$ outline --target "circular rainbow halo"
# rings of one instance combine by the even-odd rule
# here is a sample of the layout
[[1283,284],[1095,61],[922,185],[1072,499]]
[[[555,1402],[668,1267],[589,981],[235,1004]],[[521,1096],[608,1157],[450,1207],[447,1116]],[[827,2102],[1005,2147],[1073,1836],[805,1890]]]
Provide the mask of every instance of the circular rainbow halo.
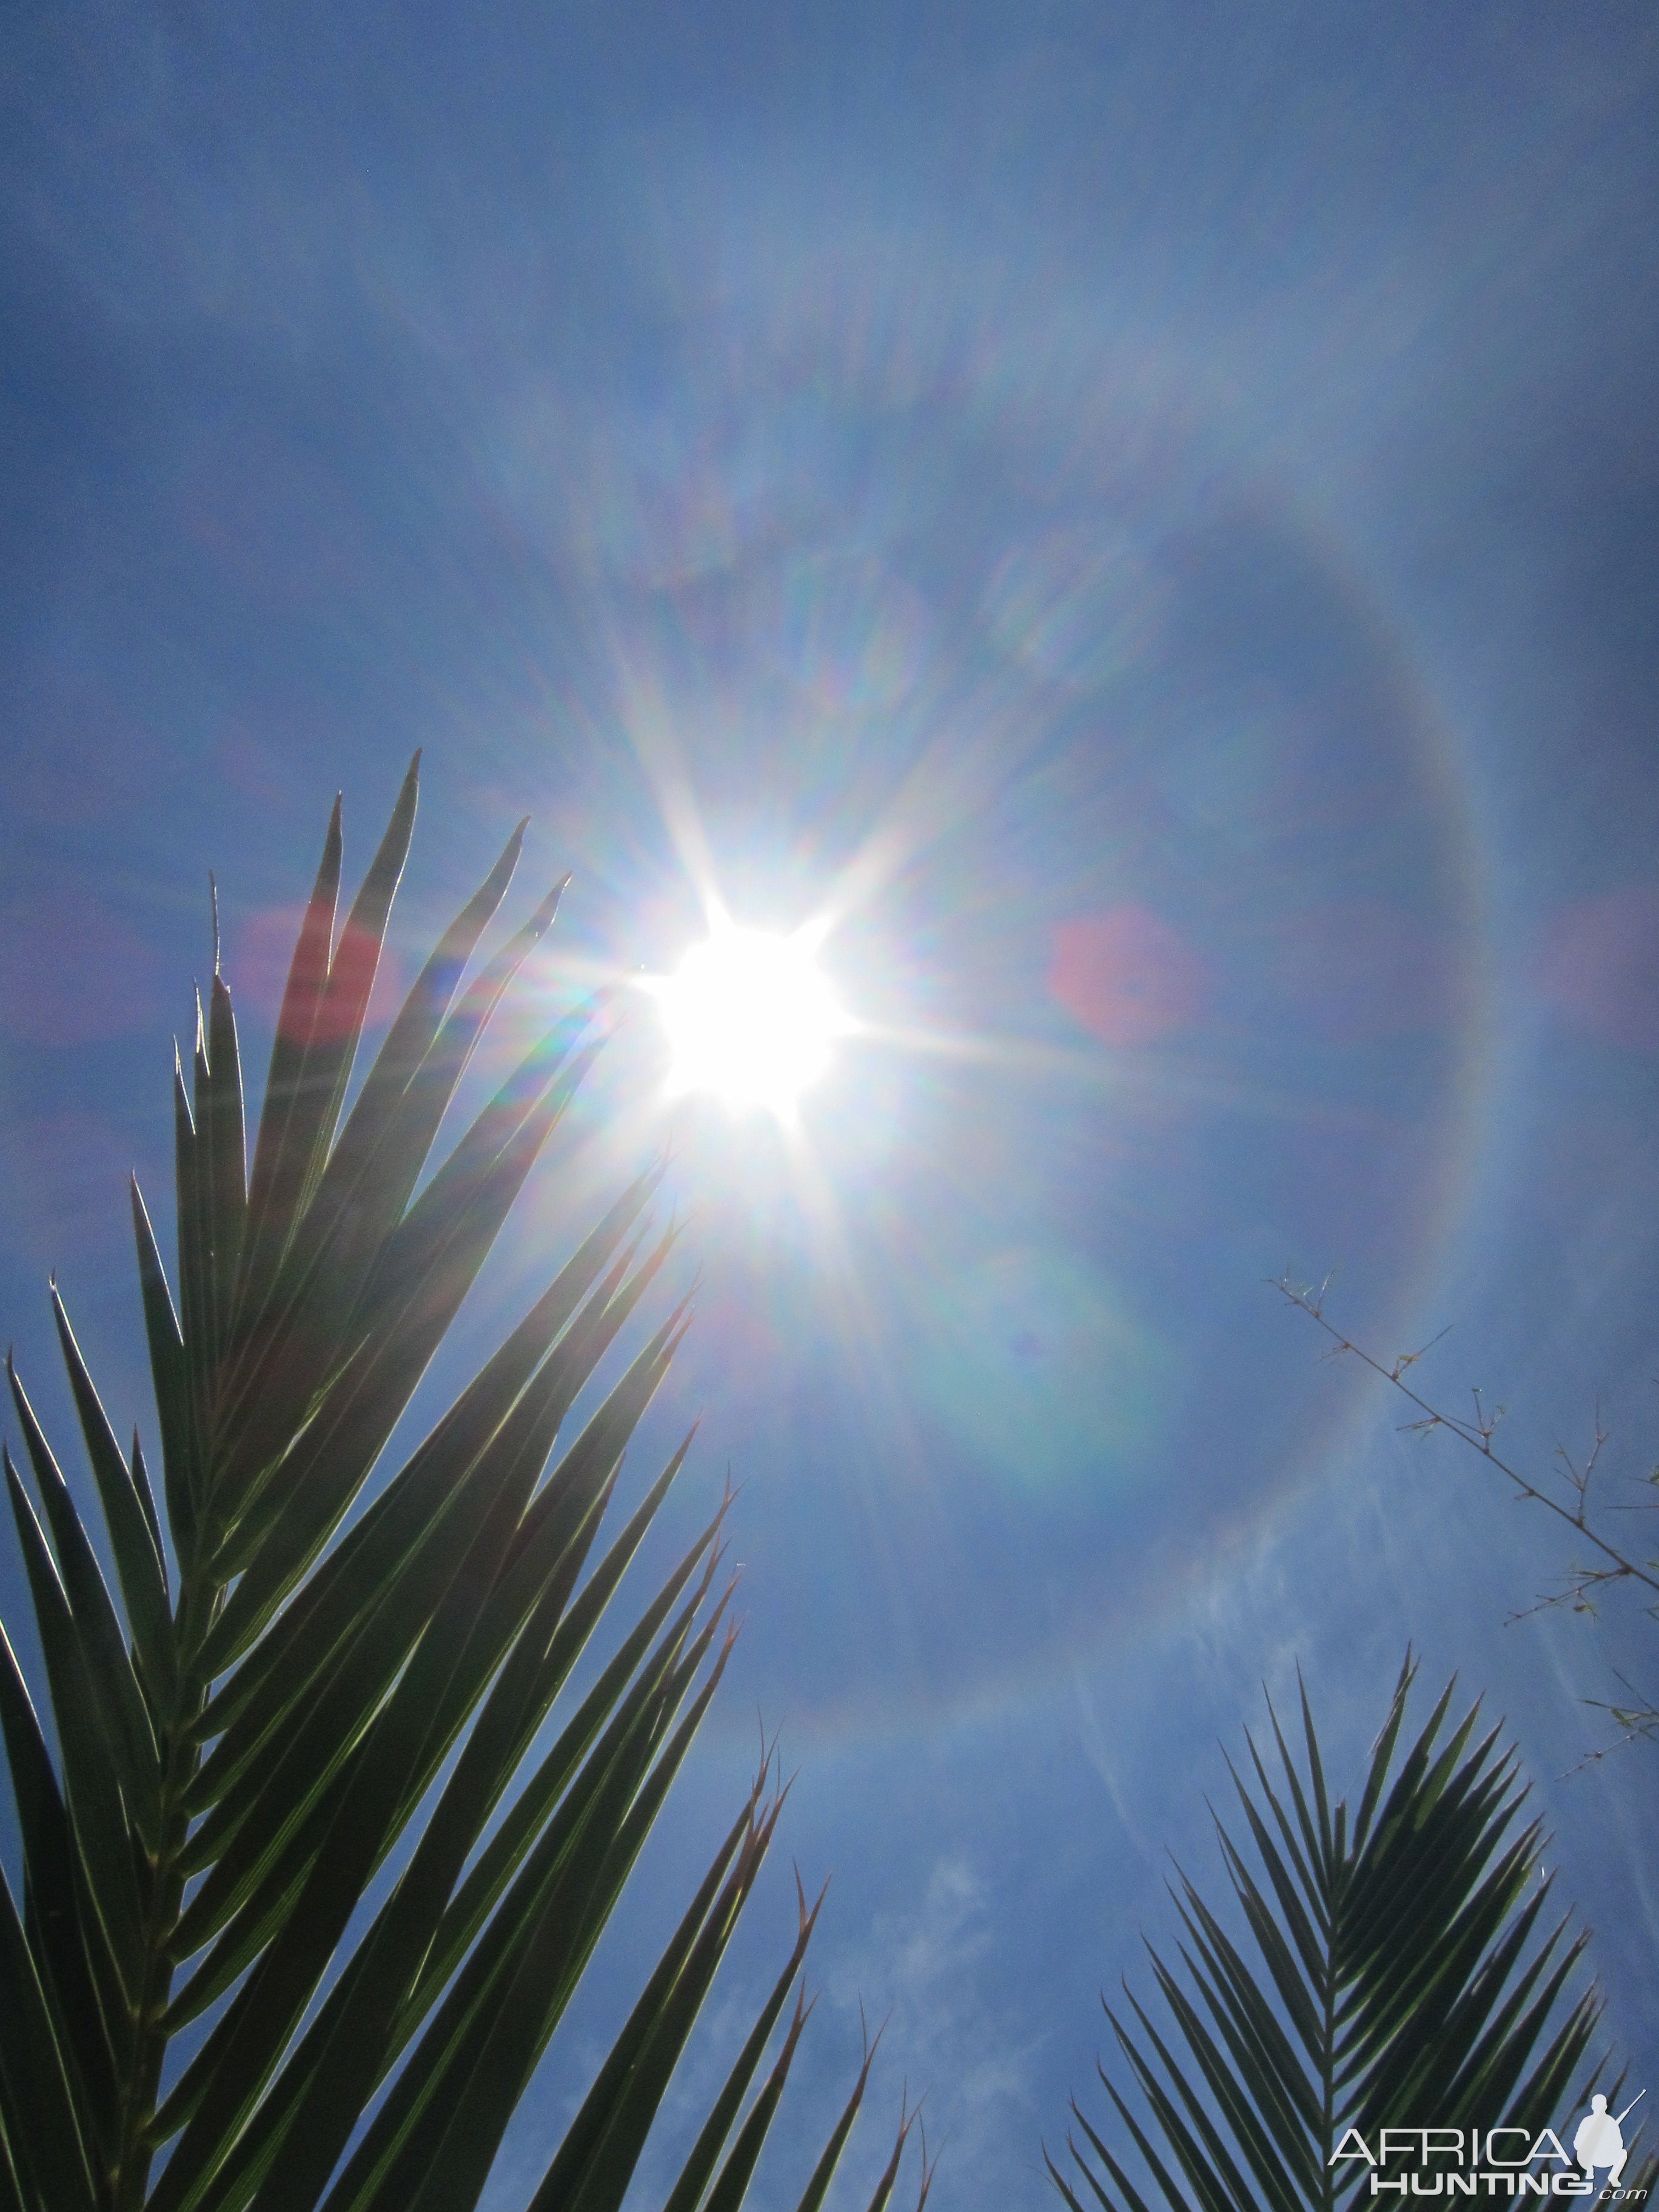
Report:
[[786,1123],[794,1121],[800,1096],[830,1066],[836,1039],[854,1028],[816,959],[823,930],[814,923],[787,935],[741,927],[723,918],[712,921],[709,936],[688,950],[674,975],[641,979],[657,1002],[671,1048],[670,1092],[703,1091],[715,1093],[736,1111],[767,1109]]

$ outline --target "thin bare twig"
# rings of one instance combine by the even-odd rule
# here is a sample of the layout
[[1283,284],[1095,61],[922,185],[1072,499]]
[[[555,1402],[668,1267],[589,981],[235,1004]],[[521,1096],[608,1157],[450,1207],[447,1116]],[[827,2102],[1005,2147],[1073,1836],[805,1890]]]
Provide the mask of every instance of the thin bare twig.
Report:
[[1569,1778],[1635,1741],[1659,1741],[1659,1705],[1620,1674],[1617,1678],[1638,1702],[1630,1706],[1600,1699],[1587,1699],[1583,1702],[1607,1713],[1624,1732],[1611,1743],[1589,1752],[1560,1779]]
[[[1571,1569],[1569,1587],[1528,1610],[1568,1602],[1575,1610],[1595,1611],[1590,1594],[1608,1584],[1627,1581],[1641,1584],[1659,1597],[1659,1560],[1640,1563],[1601,1533],[1589,1519],[1589,1486],[1607,1437],[1597,1413],[1592,1449],[1581,1468],[1563,1449],[1559,1454],[1574,1503],[1566,1505],[1498,1455],[1492,1441],[1506,1409],[1488,1409],[1479,1389],[1473,1390],[1474,1416],[1466,1420],[1436,1409],[1403,1379],[1407,1370],[1448,1333],[1444,1330],[1419,1352],[1402,1354],[1387,1366],[1339,1330],[1322,1311],[1322,1301],[1329,1278],[1316,1290],[1295,1284],[1286,1274],[1273,1283],[1285,1298],[1310,1317],[1332,1341],[1332,1358],[1352,1354],[1418,1407],[1420,1418],[1405,1425],[1408,1431],[1425,1435],[1443,1428],[1476,1450],[1510,1482],[1518,1495],[1539,1504],[1566,1523],[1601,1554],[1606,1565]],[[1617,1716],[1625,1725],[1629,1717],[1621,1711]],[[1636,1734],[1652,1732],[1638,1727]]]
[[[1506,1410],[1501,1406],[1488,1409],[1478,1388],[1472,1392],[1474,1414],[1467,1421],[1439,1412],[1404,1380],[1405,1374],[1449,1332],[1443,1330],[1418,1352],[1401,1354],[1387,1367],[1337,1329],[1323,1313],[1323,1298],[1330,1277],[1315,1291],[1283,1276],[1273,1285],[1286,1300],[1309,1316],[1331,1340],[1330,1358],[1351,1354],[1398,1390],[1418,1409],[1419,1418],[1403,1425],[1407,1431],[1425,1435],[1443,1428],[1473,1448],[1510,1482],[1519,1497],[1545,1507],[1601,1553],[1601,1564],[1571,1565],[1561,1589],[1540,1595],[1534,1604],[1507,1617],[1510,1622],[1565,1605],[1577,1613],[1596,1615],[1598,1595],[1609,1584],[1633,1583],[1659,1595],[1659,1558],[1640,1562],[1590,1523],[1590,1492],[1607,1435],[1596,1406],[1592,1444],[1581,1466],[1563,1446],[1556,1453],[1570,1504],[1542,1488],[1496,1452],[1492,1441]],[[1613,1741],[1589,1751],[1559,1780],[1570,1778],[1633,1741],[1659,1742],[1659,1701],[1621,1674],[1614,1677],[1630,1694],[1631,1703],[1589,1698],[1582,1702],[1607,1714],[1620,1733]],[[1629,1504],[1601,1505],[1600,1510],[1652,1510],[1659,1508],[1659,1495]],[[1659,1492],[1659,1466],[1646,1479]],[[1645,1607],[1649,1617],[1659,1621],[1659,1604]]]

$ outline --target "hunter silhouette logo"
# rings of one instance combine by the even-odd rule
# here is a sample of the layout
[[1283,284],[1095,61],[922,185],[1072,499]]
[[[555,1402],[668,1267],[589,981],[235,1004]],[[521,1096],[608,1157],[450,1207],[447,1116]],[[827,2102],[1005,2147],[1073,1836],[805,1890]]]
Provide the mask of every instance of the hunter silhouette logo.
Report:
[[1622,2122],[1646,2091],[1643,2090],[1617,2117],[1607,2113],[1606,2095],[1598,2093],[1592,2098],[1590,2112],[1581,2121],[1573,2138],[1573,2151],[1586,2176],[1594,2180],[1595,2169],[1608,2167],[1607,2185],[1618,2188],[1628,2153],[1622,2136]]
[[1630,2149],[1623,2136],[1623,2124],[1644,2091],[1617,2114],[1608,2112],[1607,2095],[1596,2093],[1573,2134],[1571,2157],[1555,2130],[1545,2127],[1534,2138],[1522,2127],[1470,2128],[1391,2126],[1378,2130],[1375,2154],[1358,2128],[1348,2129],[1329,2164],[1358,2159],[1370,2166],[1370,2195],[1375,2198],[1389,2191],[1403,2197],[1577,2197],[1626,2202],[1645,2198],[1646,2188],[1622,2189],[1621,2180]]

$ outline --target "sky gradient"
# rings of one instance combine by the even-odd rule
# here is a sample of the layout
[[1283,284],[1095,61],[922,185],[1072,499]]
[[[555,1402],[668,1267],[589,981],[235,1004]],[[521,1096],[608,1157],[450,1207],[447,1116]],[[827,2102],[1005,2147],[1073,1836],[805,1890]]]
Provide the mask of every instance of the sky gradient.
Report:
[[0,33],[0,1264],[20,1365],[55,1413],[44,1280],[53,1267],[109,1401],[148,1424],[121,1183],[167,1195],[169,1042],[210,958],[205,878],[216,870],[249,1084],[262,1071],[288,943],[336,788],[344,790],[348,876],[367,861],[411,750],[425,750],[421,820],[392,926],[386,1000],[525,811],[533,817],[512,915],[574,871],[554,938],[478,1081],[592,976],[672,965],[714,887],[740,921],[785,928],[827,913],[824,963],[861,1023],[789,1136],[702,1101],[663,1102],[661,1041],[641,1005],[519,1210],[426,1410],[643,1156],[669,1139],[700,1310],[637,1461],[703,1416],[665,1549],[733,1474],[746,1630],[697,1759],[491,2185],[491,2212],[519,2204],[749,1769],[760,1714],[799,1770],[780,1856],[740,1937],[711,2051],[791,1926],[787,1857],[831,1887],[796,2118],[828,2112],[868,2014],[890,2015],[878,2097],[927,2090],[944,2204],[1028,2206],[1105,2027],[1095,1999],[1170,1931],[1166,1854],[1219,1890],[1206,1814],[1243,1730],[1304,1671],[1338,1774],[1355,1772],[1407,1644],[1509,1719],[1584,1918],[1619,2051],[1659,2096],[1659,1769],[1639,1747],[1577,1771],[1617,1668],[1654,1678],[1635,1609],[1506,1623],[1566,1564],[1554,1531],[1446,1437],[1426,1441],[1267,1285],[1335,1271],[1331,1310],[1384,1358],[1451,1330],[1416,1373],[1454,1411],[1479,1384],[1528,1467],[1607,1426],[1607,1494],[1653,1464],[1659,984],[1657,16],[1640,5],[951,5],[11,9]]

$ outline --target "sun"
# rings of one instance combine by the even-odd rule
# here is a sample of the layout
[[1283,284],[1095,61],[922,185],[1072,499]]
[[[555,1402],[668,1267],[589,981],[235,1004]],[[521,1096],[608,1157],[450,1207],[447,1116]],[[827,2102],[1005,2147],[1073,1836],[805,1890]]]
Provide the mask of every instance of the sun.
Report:
[[658,1005],[671,1049],[670,1091],[713,1091],[735,1110],[769,1109],[783,1121],[793,1121],[800,1097],[830,1065],[836,1042],[854,1027],[817,959],[822,931],[812,925],[786,936],[721,921],[711,927],[710,936],[689,949],[674,975],[642,979]]

